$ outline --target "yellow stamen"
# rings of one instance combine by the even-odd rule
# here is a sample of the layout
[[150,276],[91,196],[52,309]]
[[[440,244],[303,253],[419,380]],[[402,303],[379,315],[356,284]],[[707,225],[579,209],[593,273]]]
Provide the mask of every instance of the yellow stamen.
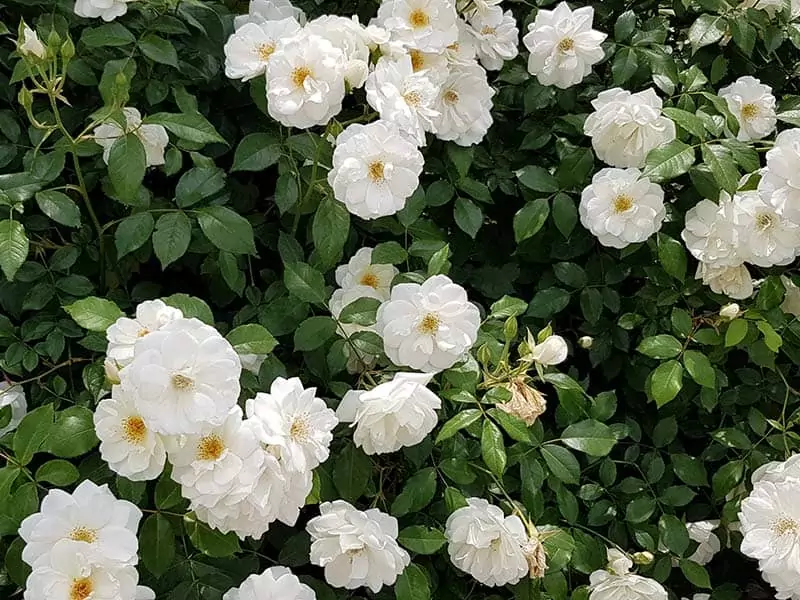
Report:
[[226,448],[223,440],[218,436],[214,434],[202,437],[197,446],[197,457],[199,460],[210,461],[219,459]]
[[751,120],[755,118],[759,115],[759,107],[753,103],[749,103],[742,106],[741,113],[743,120]]
[[179,373],[172,375],[171,382],[175,389],[183,391],[191,389],[194,385],[194,381],[189,377]]
[[292,73],[292,81],[296,87],[303,87],[305,81],[307,77],[313,76],[311,70],[307,67],[303,66],[294,69]]
[[631,209],[634,203],[633,198],[624,194],[622,194],[613,199],[613,208],[615,213],[622,213],[627,211]]
[[92,594],[94,590],[93,581],[89,578],[81,578],[79,579],[74,579],[70,588],[70,600],[87,600]]
[[297,418],[293,421],[289,432],[292,439],[297,442],[304,442],[309,438],[310,432],[310,427],[306,417],[304,415]]
[[410,57],[413,71],[416,72],[424,69],[425,65],[425,58],[424,53],[419,50],[415,49],[411,49],[409,52]]
[[772,228],[775,223],[775,220],[772,214],[766,213],[759,213],[755,219],[756,225],[759,230],[764,231]]
[[430,22],[430,18],[424,10],[420,9],[416,9],[410,13],[409,18],[409,22],[413,28],[417,29],[422,28],[428,26]]
[[429,335],[433,335],[437,333],[441,322],[440,317],[434,313],[428,313],[423,317],[418,326],[418,331],[423,334]]
[[138,416],[132,416],[125,419],[122,424],[123,433],[123,437],[128,443],[139,445],[143,443],[147,434],[147,428],[142,418]]
[[459,97],[458,93],[451,89],[444,91],[443,100],[446,104],[450,105],[454,105],[459,101]]
[[421,97],[418,92],[414,91],[410,91],[403,95],[405,102],[410,106],[414,107],[418,106],[421,102]]
[[493,35],[496,33],[496,29],[492,27],[486,26],[479,32],[483,35]]
[[564,52],[568,52],[574,49],[575,43],[572,38],[562,38],[558,44],[559,51]]
[[771,528],[774,533],[781,536],[789,533],[796,534],[800,528],[796,520],[786,517],[781,517],[774,522]]
[[85,527],[78,527],[71,532],[69,537],[71,541],[76,541],[88,543],[94,543],[97,539],[97,535],[96,531],[90,529]]
[[368,167],[368,177],[374,182],[378,183],[384,180],[384,170],[385,166],[382,161],[375,161],[370,163]]
[[359,284],[370,287],[376,290],[379,286],[379,280],[378,276],[368,270],[361,278]]
[[258,51],[260,57],[263,61],[267,62],[275,50],[275,43],[266,43],[259,46]]

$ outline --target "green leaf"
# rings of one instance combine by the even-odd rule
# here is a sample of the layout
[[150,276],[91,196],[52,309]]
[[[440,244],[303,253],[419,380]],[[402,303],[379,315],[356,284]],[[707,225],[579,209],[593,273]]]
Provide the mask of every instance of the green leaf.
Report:
[[64,309],[73,319],[80,326],[90,331],[103,332],[118,319],[125,315],[114,302],[106,299],[95,297],[87,297],[64,307]]
[[49,483],[59,487],[65,487],[70,485],[78,480],[80,476],[78,469],[68,461],[59,459],[55,459],[47,462],[38,468],[35,475],[35,479],[39,482]]
[[145,244],[153,232],[154,226],[154,219],[150,212],[144,212],[129,216],[121,221],[117,227],[115,234],[115,243],[119,259],[130,253],[136,250]]
[[109,23],[99,26],[83,30],[80,41],[89,48],[112,47],[119,47],[128,45],[134,43],[136,40],[135,36],[124,26],[118,23]]
[[231,209],[221,206],[208,206],[197,211],[197,217],[199,226],[211,243],[221,250],[235,254],[249,254],[253,255],[256,253],[252,226],[249,221]]
[[422,568],[412,563],[406,567],[404,571],[398,576],[394,589],[396,600],[431,600],[431,591],[427,576]]
[[169,475],[165,473],[159,479],[156,485],[155,492],[155,503],[156,507],[162,510],[167,510],[180,504],[183,500],[180,485],[175,482]]
[[110,151],[108,162],[108,174],[116,194],[122,201],[132,201],[136,199],[142,185],[146,169],[146,153],[141,141],[135,134],[130,133],[116,139]]
[[701,139],[705,139],[706,135],[706,130],[701,119],[694,114],[678,108],[670,107],[662,108],[662,113],[668,117],[685,130],[691,134]]
[[603,296],[600,290],[593,288],[586,288],[582,290],[580,297],[580,304],[582,312],[587,322],[594,324],[599,321],[603,310]]
[[244,137],[237,146],[234,157],[231,171],[262,171],[276,164],[281,154],[281,143],[279,138],[270,133],[253,133]]
[[725,346],[730,347],[735,346],[741,342],[747,335],[749,326],[747,321],[743,319],[736,319],[731,321],[725,334]]
[[155,62],[178,68],[178,57],[176,49],[171,42],[152,33],[147,33],[139,40],[138,44],[139,48],[145,56]]
[[564,238],[569,238],[578,220],[578,211],[572,198],[568,194],[559,193],[553,198],[552,213],[554,222],[557,228]]
[[362,297],[346,305],[341,311],[338,318],[339,322],[347,324],[356,324],[364,326],[369,326],[375,324],[377,310],[381,303],[378,299],[366,297]]
[[306,531],[302,531],[291,536],[281,547],[278,559],[281,565],[292,567],[297,567],[308,564],[309,560],[311,540],[309,535]]
[[183,517],[184,527],[193,545],[200,551],[208,556],[215,558],[222,558],[232,556],[241,549],[235,533],[231,532],[223,534],[217,530],[212,528],[198,520],[194,513],[189,513]]
[[418,554],[434,554],[447,543],[447,538],[440,530],[419,525],[404,528],[399,533],[398,540],[400,544],[409,550]]
[[578,484],[580,480],[580,466],[577,459],[568,449],[552,444],[548,444],[541,447],[540,451],[545,462],[549,470],[556,478],[565,483],[572,484]]
[[344,500],[353,502],[363,495],[371,478],[372,464],[368,456],[360,449],[351,444],[347,444],[335,459],[333,472],[335,487]]
[[773,352],[777,353],[783,344],[783,340],[775,330],[767,321],[760,320],[756,322],[757,329],[763,334],[766,346]]
[[482,225],[484,216],[481,208],[469,199],[458,197],[454,205],[454,219],[459,228],[474,239]]
[[156,577],[160,577],[168,571],[173,561],[175,554],[175,539],[172,527],[168,519],[160,514],[152,514],[147,517],[143,523],[139,535],[139,543],[141,559],[145,567]]
[[610,453],[617,440],[612,429],[608,426],[591,418],[568,426],[561,434],[561,441],[569,447],[592,456],[604,456]]
[[715,498],[719,499],[723,498],[742,481],[744,474],[744,463],[740,460],[734,460],[720,467],[714,474],[712,478],[712,489]]
[[637,348],[637,351],[649,357],[657,359],[664,359],[673,358],[679,355],[683,348],[682,343],[671,335],[663,334],[653,336],[644,338]]
[[15,275],[24,262],[28,254],[29,248],[29,241],[22,224],[16,221],[8,220],[0,221],[0,268],[8,281],[12,281]]
[[683,282],[685,278],[687,266],[687,260],[685,248],[681,243],[664,234],[659,233],[657,237],[658,243],[658,254],[661,265],[668,274],[679,281]]
[[178,293],[161,299],[168,305],[181,310],[185,318],[197,318],[201,321],[210,325],[214,325],[214,318],[211,309],[205,301],[187,294]]
[[59,458],[73,458],[87,453],[99,443],[95,430],[93,420],[93,412],[84,406],[73,406],[56,414],[55,424],[46,442],[46,450]]
[[53,404],[46,404],[29,412],[22,420],[15,432],[12,446],[16,458],[20,465],[24,466],[28,464],[52,432],[54,420]]
[[716,373],[709,359],[701,352],[694,350],[687,350],[683,356],[683,362],[686,369],[695,382],[704,387],[715,389],[716,381]]
[[521,184],[528,188],[538,192],[547,193],[553,193],[558,191],[559,187],[555,177],[542,167],[530,165],[522,168],[515,173]]
[[728,25],[727,21],[724,17],[710,14],[701,14],[691,26],[688,33],[688,39],[694,52],[703,47],[714,43],[720,40],[727,30]]
[[425,196],[426,204],[433,207],[437,206],[441,206],[450,202],[455,194],[455,190],[449,182],[443,180],[439,180],[434,182],[427,188]]
[[507,460],[507,456],[502,433],[498,427],[488,419],[483,420],[481,439],[481,451],[483,460],[486,465],[496,476],[501,477],[505,471]]
[[655,511],[656,506],[656,502],[654,498],[650,496],[640,496],[632,501],[627,505],[625,519],[631,523],[642,523],[648,520]]
[[350,233],[350,215],[344,204],[332,198],[326,198],[320,204],[313,219],[312,230],[312,236],[321,266],[328,268],[338,264],[341,260],[344,246]]
[[284,283],[291,294],[300,300],[320,305],[326,305],[327,295],[323,274],[318,271],[306,263],[298,262],[285,264]]
[[188,217],[182,212],[171,212],[161,216],[156,223],[152,238],[153,249],[162,266],[165,270],[167,266],[182,257],[188,249],[191,238],[191,223]]
[[679,556],[683,555],[690,543],[689,535],[684,523],[674,516],[670,515],[663,515],[660,519],[658,525],[660,541],[669,550]]
[[646,167],[642,175],[656,183],[663,182],[677,177],[687,172],[694,163],[695,159],[695,152],[693,148],[678,140],[673,141],[652,150],[648,153],[646,160]]
[[435,469],[431,468],[426,468],[411,476],[406,482],[401,492],[397,496],[391,505],[390,511],[393,516],[401,517],[413,512],[418,512],[425,508],[434,498],[436,494],[437,484],[437,478]]
[[224,189],[226,181],[225,171],[217,167],[195,167],[185,172],[181,177],[176,187],[175,197],[177,205],[182,208],[190,207],[204,199],[212,197]]
[[447,421],[440,430],[434,443],[438,444],[454,436],[459,431],[471,425],[481,418],[482,412],[478,409],[467,409],[458,413]]
[[180,138],[187,141],[201,144],[212,143],[227,143],[201,113],[158,113],[142,119],[146,123],[159,124]]
[[695,486],[708,486],[708,477],[706,469],[703,463],[700,459],[683,454],[676,454],[672,456],[672,462],[675,473],[682,481],[688,485]]
[[636,27],[636,13],[632,10],[628,10],[620,14],[615,23],[614,30],[614,37],[617,42],[623,42],[632,36]]
[[705,567],[689,559],[681,559],[679,565],[682,572],[688,581],[695,586],[706,589],[712,589],[709,575]]
[[588,282],[588,278],[584,269],[575,263],[565,262],[555,263],[553,267],[554,274],[558,280],[567,285],[574,288],[582,288],[586,286]]
[[674,399],[681,390],[683,383],[683,368],[679,362],[673,359],[663,363],[652,372],[651,385],[651,394],[656,403],[659,408],[663,406]]
[[388,241],[376,245],[372,253],[372,264],[399,264],[405,262],[408,256],[406,251],[398,242],[392,241]]
[[567,291],[557,287],[550,287],[536,293],[530,303],[528,310],[528,314],[534,317],[541,318],[549,318],[553,315],[563,310],[568,306],[570,299],[570,295]]
[[38,192],[35,197],[38,206],[42,212],[55,222],[70,227],[76,228],[80,226],[81,222],[81,216],[79,207],[70,197],[60,191],[52,190]]
[[314,316],[303,321],[297,328],[294,333],[294,346],[296,351],[312,351],[322,346],[333,336],[336,330],[336,322],[328,316]]
[[736,164],[729,150],[723,146],[718,144],[702,144],[701,149],[702,159],[711,171],[716,181],[720,188],[732,194],[737,190],[740,177]]
[[262,355],[271,353],[278,343],[268,330],[261,325],[252,323],[239,326],[235,328],[226,335],[226,338],[231,344],[238,354],[255,354]]
[[631,47],[621,47],[616,53],[611,67],[613,80],[616,85],[623,85],[635,75],[639,67],[639,63],[637,53],[635,49]]
[[516,441],[530,444],[533,440],[526,424],[520,419],[498,408],[492,408],[486,413],[508,434],[510,438]]

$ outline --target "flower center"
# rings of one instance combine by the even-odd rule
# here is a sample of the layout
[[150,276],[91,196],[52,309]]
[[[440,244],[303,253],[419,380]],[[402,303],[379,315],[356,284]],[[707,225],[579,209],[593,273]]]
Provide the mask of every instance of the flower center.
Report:
[[492,540],[490,544],[490,549],[495,552],[499,550],[502,541],[501,537],[498,536],[498,537]]
[[302,67],[298,67],[294,69],[291,76],[293,84],[297,87],[303,87],[306,79],[310,76],[313,76],[311,71],[308,67],[304,66]]
[[213,434],[211,435],[202,437],[197,446],[197,457],[199,460],[210,461],[216,460],[220,458],[226,448],[224,442],[218,435]]
[[756,215],[755,221],[757,229],[761,231],[765,231],[772,228],[775,224],[775,219],[773,215],[768,213],[760,213]]
[[409,18],[409,22],[414,29],[422,28],[428,26],[430,22],[430,18],[424,10],[420,9],[415,9],[410,13]]
[[181,391],[185,391],[190,389],[194,387],[194,380],[189,377],[179,373],[177,373],[172,376],[171,380],[172,386],[176,389]]
[[460,45],[458,41],[456,41],[447,47],[447,50],[449,50],[453,52],[458,52],[460,48]]
[[443,96],[443,100],[446,104],[451,105],[455,105],[459,100],[459,96],[457,92],[451,89],[449,89],[444,92]]
[[800,525],[794,519],[784,516],[776,520],[772,525],[771,530],[777,535],[782,536],[790,533],[795,535],[800,533]]
[[370,163],[368,167],[368,176],[370,180],[376,183],[382,182],[384,179],[384,170],[385,166],[382,161],[375,161]]
[[70,600],[87,600],[92,595],[94,588],[91,578],[83,577],[85,578],[73,579],[70,589]]
[[441,321],[439,316],[434,313],[428,313],[423,317],[418,326],[418,331],[423,334],[428,335],[435,335],[438,331]]
[[142,418],[138,416],[132,416],[125,419],[122,424],[123,434],[123,438],[128,442],[132,444],[140,445],[144,442],[147,432],[147,428]]
[[484,26],[480,33],[483,35],[493,35],[496,33],[496,29],[492,27],[488,26]]
[[403,97],[405,101],[409,106],[416,107],[421,103],[421,97],[419,93],[415,91],[411,91],[404,94]]
[[94,530],[84,527],[78,527],[70,533],[69,540],[76,541],[88,543],[94,543],[97,539],[97,534]]
[[574,49],[575,43],[572,38],[564,38],[559,41],[558,46],[558,51],[564,52],[568,52]]
[[292,440],[301,443],[307,441],[310,436],[310,427],[306,415],[301,415],[292,422],[289,433]]
[[137,338],[141,338],[149,334],[151,332],[146,328],[141,328],[137,333]]
[[757,117],[759,113],[759,107],[753,103],[749,103],[742,106],[741,113],[743,120],[751,120]]
[[633,205],[633,198],[629,196],[624,194],[620,194],[614,198],[613,203],[613,209],[615,213],[622,213],[627,211],[631,209]]
[[368,270],[361,278],[359,284],[370,287],[376,290],[379,286],[379,280],[378,276]]
[[351,558],[351,559],[359,556],[363,554],[365,550],[362,546],[361,548],[356,548],[350,549],[346,551],[346,555]]
[[258,53],[260,58],[264,61],[267,62],[275,50],[275,43],[266,43],[258,46]]
[[424,53],[417,49],[413,49],[409,51],[413,71],[416,72],[424,69],[425,65],[425,58]]

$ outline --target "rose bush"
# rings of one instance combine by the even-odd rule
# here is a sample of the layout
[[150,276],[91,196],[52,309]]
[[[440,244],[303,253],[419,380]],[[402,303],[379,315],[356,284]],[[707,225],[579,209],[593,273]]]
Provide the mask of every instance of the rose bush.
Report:
[[800,598],[800,472],[797,461],[800,396],[800,85],[800,3],[790,0],[663,0],[583,2],[463,0],[383,0],[376,3],[270,0],[7,0],[0,24],[0,271],[0,596],[30,600],[429,600],[623,600]]

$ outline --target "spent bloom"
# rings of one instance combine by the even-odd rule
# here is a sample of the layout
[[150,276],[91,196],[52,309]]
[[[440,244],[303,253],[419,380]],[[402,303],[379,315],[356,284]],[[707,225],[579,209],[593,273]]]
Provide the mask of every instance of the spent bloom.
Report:
[[432,373],[452,367],[475,342],[480,324],[480,314],[478,308],[469,301],[465,290],[444,275],[435,275],[422,284],[410,283],[397,284],[392,290],[390,299],[378,308],[376,327],[384,342],[384,351],[394,364]]
[[468,573],[481,583],[488,586],[500,586],[517,583],[529,573],[528,559],[525,551],[529,541],[524,524],[517,515],[505,516],[502,510],[481,498],[467,498],[467,506],[458,509],[450,515],[446,523],[445,535],[448,541],[448,552],[452,562],[459,569]]
[[125,367],[133,360],[135,343],[152,332],[158,331],[169,323],[184,316],[179,309],[168,306],[161,300],[149,300],[139,304],[136,309],[135,318],[121,317],[107,329],[106,336],[108,340],[107,355],[119,368]]
[[267,568],[262,574],[251,574],[238,588],[234,588],[223,594],[223,600],[316,600],[316,596],[312,588],[302,583],[288,568],[281,566]]
[[110,22],[117,18],[126,14],[128,9],[128,3],[136,0],[75,0],[74,12],[77,16],[87,18],[96,18],[101,17],[103,21]]
[[286,379],[279,377],[272,382],[269,394],[260,392],[246,402],[246,412],[248,419],[254,422],[254,430],[259,442],[274,447],[280,459],[287,469],[295,471],[309,471],[328,459],[332,431],[338,422],[334,411],[328,408],[324,401],[316,397],[316,388],[304,388],[299,378]]
[[116,141],[132,132],[140,141],[145,151],[146,165],[151,166],[163,165],[165,161],[164,154],[165,149],[169,142],[169,137],[164,127],[157,124],[146,124],[142,122],[141,114],[135,107],[126,107],[121,109],[126,121],[126,125],[124,129],[116,122],[103,123],[94,129],[94,141],[103,148],[103,160],[108,164],[112,149]]
[[345,92],[344,54],[327,39],[301,30],[297,35],[281,40],[270,57],[266,68],[268,111],[271,116],[285,126],[304,129],[317,125],[325,125],[334,116],[340,112]]
[[613,167],[643,167],[648,153],[653,149],[676,138],[675,124],[668,118],[662,115],[662,101],[651,87],[635,94],[617,87],[599,93],[596,99],[591,102],[596,111],[589,115],[584,124],[584,133],[592,138],[592,145],[599,159]]
[[663,190],[659,185],[652,183],[636,168],[619,169],[615,168],[604,168],[595,174],[590,185],[583,190],[579,209],[581,223],[594,234],[602,245],[621,249],[632,243],[643,242],[660,229],[666,215]]
[[407,200],[419,185],[419,179],[424,163],[424,158],[415,144],[403,136],[395,123],[381,119],[368,125],[351,124],[338,137],[333,156],[333,167],[328,174],[328,181],[334,192],[334,197],[345,205],[350,213],[365,219],[373,219],[394,214],[403,208]]
[[150,430],[135,405],[133,396],[122,385],[116,385],[112,387],[111,397],[100,401],[95,410],[94,417],[95,430],[100,442],[99,450],[102,458],[108,463],[111,470],[133,481],[153,480],[163,471],[166,459],[166,450],[161,436]]
[[497,404],[497,407],[507,413],[517,417],[529,426],[533,425],[536,421],[546,410],[547,405],[545,396],[536,389],[530,386],[524,376],[515,378],[508,383],[506,387],[511,394],[511,398],[505,402]]
[[737,137],[740,141],[747,141],[761,139],[772,133],[776,125],[776,99],[770,86],[763,84],[757,79],[751,76],[742,76],[733,83],[720,89],[718,95],[726,101],[728,108],[739,123],[739,131]]
[[528,71],[537,77],[540,84],[565,89],[579,83],[591,73],[592,66],[602,60],[604,54],[601,44],[607,38],[606,34],[592,29],[594,9],[589,6],[571,10],[566,2],[562,2],[553,10],[539,10],[533,23],[528,26],[529,31],[523,38],[523,42],[530,53],[528,61]]
[[484,68],[488,70],[498,70],[502,69],[504,62],[515,58],[518,54],[518,40],[519,32],[512,12],[508,10],[504,12],[500,6],[494,6],[487,10],[474,13],[469,20],[476,46],[477,56]]
[[746,265],[742,264],[734,266],[716,266],[712,264],[699,262],[695,278],[700,279],[716,293],[725,295],[733,299],[741,300],[749,298],[754,293],[754,283],[751,275]]
[[142,338],[135,346],[134,358],[130,365],[121,371],[122,382],[134,397],[136,407],[150,430],[167,435],[198,434],[207,426],[221,425],[239,397],[241,367],[239,357],[229,342],[214,329],[195,318],[181,318]]
[[385,585],[392,585],[410,562],[410,555],[397,544],[398,528],[397,520],[375,508],[362,512],[345,501],[337,500],[333,502],[325,502],[320,505],[320,515],[310,520],[306,528],[312,540],[310,555],[311,563],[323,567],[326,581],[334,587],[349,589],[367,587],[376,594]]
[[354,424],[353,440],[356,446],[362,448],[367,455],[388,453],[418,444],[433,430],[438,421],[436,412],[441,406],[441,399],[426,387],[432,379],[432,374],[408,373],[395,373],[392,380],[381,384],[368,391],[350,390],[344,397],[337,410],[337,415],[340,421]]
[[292,17],[285,19],[246,23],[232,34],[224,46],[225,58],[225,72],[227,77],[233,79],[240,79],[245,81],[264,74],[268,63],[280,39],[292,36],[300,31],[301,25]]

